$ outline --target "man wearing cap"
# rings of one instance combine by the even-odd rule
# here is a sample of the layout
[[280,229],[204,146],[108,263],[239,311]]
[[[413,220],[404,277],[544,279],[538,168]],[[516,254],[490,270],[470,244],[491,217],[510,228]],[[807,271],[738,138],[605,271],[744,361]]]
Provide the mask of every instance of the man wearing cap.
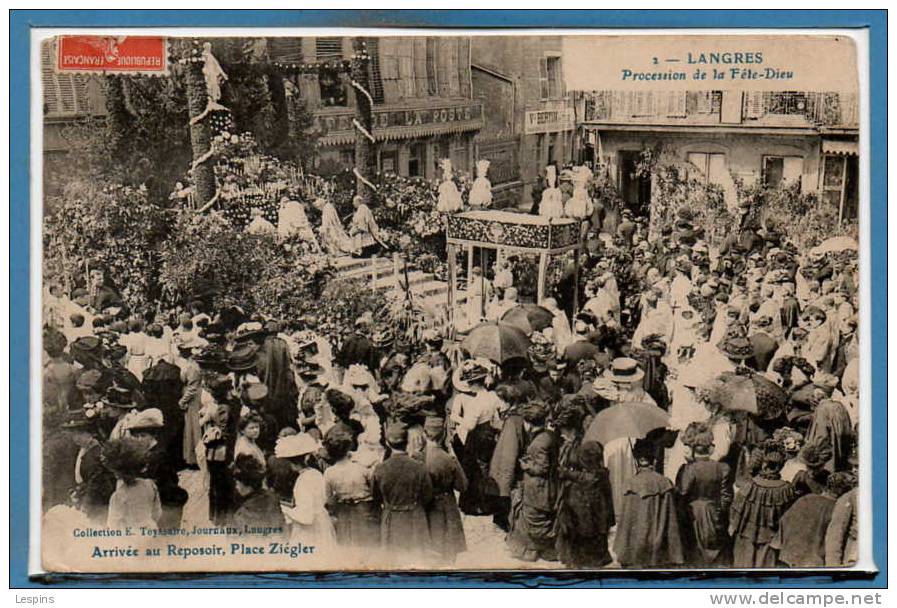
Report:
[[607,354],[589,339],[596,333],[598,325],[597,320],[593,313],[584,310],[575,317],[573,326],[574,338],[564,350],[563,357],[569,366],[575,366],[580,360],[588,358],[599,360],[603,360],[608,358]]
[[63,432],[50,432],[46,426],[41,444],[42,454],[41,464],[42,468],[41,476],[42,482],[41,504],[44,512],[55,506],[69,503],[72,491],[75,486],[75,464],[82,446],[94,438],[93,429],[93,421],[87,418],[83,410],[79,409],[64,412],[64,417],[57,428]]
[[433,486],[425,465],[407,455],[408,430],[404,423],[392,422],[386,426],[385,439],[392,452],[388,459],[374,468],[372,489],[374,500],[382,504],[381,527],[381,546],[403,562],[432,548],[426,509],[433,501]]

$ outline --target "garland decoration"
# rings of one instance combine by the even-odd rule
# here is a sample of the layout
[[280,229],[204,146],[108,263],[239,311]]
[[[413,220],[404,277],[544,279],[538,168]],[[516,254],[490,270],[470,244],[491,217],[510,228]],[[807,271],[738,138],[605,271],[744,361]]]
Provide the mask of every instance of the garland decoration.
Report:
[[366,185],[373,191],[377,191],[377,187],[360,173],[357,168],[353,168],[353,173],[360,181]]
[[357,119],[353,118],[352,122],[353,126],[361,132],[367,139],[373,143],[375,142],[374,136],[366,129],[364,127]]
[[374,101],[370,93],[359,83],[353,79],[349,81],[353,88],[354,88],[360,92],[367,98],[369,102],[372,107],[374,106]]

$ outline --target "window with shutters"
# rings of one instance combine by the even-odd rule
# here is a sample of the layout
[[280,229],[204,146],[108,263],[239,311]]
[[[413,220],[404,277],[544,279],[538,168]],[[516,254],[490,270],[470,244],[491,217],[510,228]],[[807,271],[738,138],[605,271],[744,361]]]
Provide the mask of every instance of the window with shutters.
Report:
[[539,72],[540,94],[541,99],[550,99],[550,90],[548,82],[548,75],[547,58],[544,57],[539,59]]
[[44,113],[49,115],[58,114],[83,114],[92,112],[88,87],[90,76],[81,74],[57,74],[54,69],[54,46],[52,42],[42,45],[41,77],[42,81],[44,108]]
[[315,48],[316,60],[319,62],[336,60],[343,58],[342,37],[322,37],[315,39]]
[[564,89],[562,77],[561,64],[561,57],[557,56],[550,56],[546,58],[546,76],[548,83],[548,97],[552,99],[557,99],[563,97],[564,93]]
[[436,67],[438,78],[438,85],[439,95],[445,97],[454,97],[459,95],[459,82],[457,64],[456,39],[443,37],[439,39],[437,44]]
[[368,74],[369,80],[369,90],[375,104],[384,104],[384,90],[381,69],[380,42],[378,38],[369,38],[367,46],[368,53],[370,57]]
[[428,75],[427,52],[427,39],[422,37],[418,37],[413,40],[413,47],[412,56],[414,81],[414,96],[420,98],[428,96]]
[[763,156],[762,176],[764,184],[772,188],[783,186],[793,185],[795,182],[799,184],[801,179],[803,164],[803,158],[799,156]]
[[664,115],[668,117],[682,118],[686,117],[687,112],[686,107],[686,91],[671,91],[664,93],[663,108]]
[[457,54],[460,91],[459,92],[462,97],[469,98],[472,96],[471,85],[470,60],[470,42],[469,38],[462,38],[458,40]]
[[275,38],[267,38],[268,54],[272,61],[284,63],[300,63],[303,61],[302,46],[302,38],[273,37]]
[[725,154],[719,153],[691,152],[687,157],[688,161],[699,170],[691,176],[706,184],[714,184],[721,185],[725,179],[725,175],[727,170],[726,165]]
[[437,52],[437,40],[434,38],[427,38],[426,43],[426,64],[427,86],[428,95],[434,96],[438,94]]

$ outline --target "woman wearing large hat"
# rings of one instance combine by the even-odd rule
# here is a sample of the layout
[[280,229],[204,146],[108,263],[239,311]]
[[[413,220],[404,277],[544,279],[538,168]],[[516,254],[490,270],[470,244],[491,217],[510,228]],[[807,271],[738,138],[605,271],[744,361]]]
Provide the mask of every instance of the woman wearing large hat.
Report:
[[486,475],[495,445],[497,419],[503,403],[491,388],[498,375],[497,366],[490,361],[483,359],[472,359],[462,362],[452,379],[456,390],[449,419],[454,426],[452,444],[469,482],[467,490],[460,496],[460,507],[465,514],[478,515],[489,513],[490,508],[487,492],[488,480]]
[[307,432],[279,438],[275,446],[275,457],[288,461],[297,475],[293,490],[293,505],[282,509],[290,527],[289,542],[293,544],[300,543],[304,545],[325,548],[335,543],[335,531],[326,507],[326,484],[323,476],[316,466],[316,456],[322,447],[319,441]]
[[175,341],[178,353],[175,363],[180,369],[180,376],[183,388],[178,405],[184,416],[183,457],[188,466],[196,467],[197,463],[196,448],[201,444],[202,434],[199,418],[201,406],[202,386],[202,376],[200,368],[194,357],[202,352],[203,348],[207,346],[206,342],[195,336],[188,334]]
[[62,428],[68,431],[72,440],[78,448],[74,466],[74,484],[73,495],[80,508],[94,524],[105,528],[107,516],[109,500],[115,490],[115,478],[102,462],[101,453],[100,432],[97,425],[97,416],[90,416],[87,410],[72,412]]

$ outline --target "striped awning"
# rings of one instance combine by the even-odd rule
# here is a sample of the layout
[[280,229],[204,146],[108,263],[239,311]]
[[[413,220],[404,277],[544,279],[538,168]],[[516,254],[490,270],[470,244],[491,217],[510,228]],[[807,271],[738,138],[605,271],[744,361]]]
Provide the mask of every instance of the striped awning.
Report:
[[822,145],[822,150],[823,154],[829,155],[858,156],[858,146],[857,142],[853,141],[823,140]]
[[[435,135],[460,133],[468,131],[478,131],[485,125],[482,119],[446,124],[440,124],[404,127],[389,127],[385,129],[373,129],[372,134],[377,142],[385,141],[422,138]],[[322,146],[335,146],[344,145],[354,142],[355,136],[353,131],[339,132],[322,136],[317,143]]]

